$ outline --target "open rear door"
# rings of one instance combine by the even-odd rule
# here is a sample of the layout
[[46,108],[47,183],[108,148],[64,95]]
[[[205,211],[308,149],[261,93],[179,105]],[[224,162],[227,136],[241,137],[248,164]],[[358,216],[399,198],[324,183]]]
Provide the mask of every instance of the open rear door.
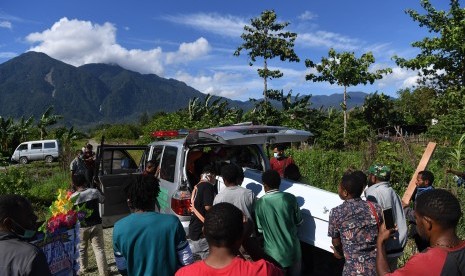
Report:
[[102,219],[102,223],[104,227],[109,227],[113,226],[115,222],[124,217],[128,215],[130,211],[127,204],[127,200],[123,190],[126,184],[131,180],[132,174],[120,174],[115,175],[103,175],[99,176],[99,180],[101,184],[102,191],[105,196],[105,203],[100,205],[100,212]]
[[112,227],[116,221],[124,217],[130,213],[127,203],[127,199],[124,193],[124,188],[131,180],[135,175],[140,174],[140,164],[134,160],[142,160],[148,147],[147,146],[109,145],[101,144],[97,150],[98,170],[98,184],[105,197],[104,203],[100,205],[100,214],[102,218],[102,223],[104,227]]
[[249,126],[233,126],[214,128],[196,131],[189,134],[186,138],[186,145],[190,147],[200,144],[219,144],[230,145],[275,144],[306,141],[310,136],[314,136],[311,132],[300,130],[291,129],[286,127],[274,126],[265,126],[251,125]]

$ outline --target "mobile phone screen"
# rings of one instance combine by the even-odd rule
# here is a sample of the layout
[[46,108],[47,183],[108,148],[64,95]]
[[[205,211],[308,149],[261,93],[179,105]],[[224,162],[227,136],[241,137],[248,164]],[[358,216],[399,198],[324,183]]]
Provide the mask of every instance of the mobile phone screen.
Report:
[[385,223],[386,229],[391,229],[395,228],[395,226],[393,214],[392,208],[387,209],[383,210],[383,215]]

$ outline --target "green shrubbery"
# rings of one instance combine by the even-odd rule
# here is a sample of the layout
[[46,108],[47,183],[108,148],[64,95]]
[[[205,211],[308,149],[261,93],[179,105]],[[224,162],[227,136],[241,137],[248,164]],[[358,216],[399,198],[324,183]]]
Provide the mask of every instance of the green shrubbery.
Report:
[[17,194],[27,196],[29,196],[30,192],[33,182],[33,180],[27,172],[27,171],[21,168],[17,167],[10,167],[0,174],[0,194]]

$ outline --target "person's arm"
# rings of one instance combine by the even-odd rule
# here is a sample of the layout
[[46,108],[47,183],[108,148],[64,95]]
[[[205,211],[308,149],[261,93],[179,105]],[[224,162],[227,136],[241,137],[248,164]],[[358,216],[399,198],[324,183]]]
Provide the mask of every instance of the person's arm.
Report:
[[113,250],[115,259],[115,263],[119,273],[124,276],[126,276],[128,275],[127,266],[127,262],[124,256],[120,250],[119,250],[117,242],[117,233],[114,232],[113,235]]
[[386,250],[385,252],[384,244],[396,230],[397,229],[393,229],[387,230],[384,224],[380,227],[377,240],[377,247],[376,266],[377,274],[379,275],[383,275],[387,274],[391,272],[388,264]]
[[340,259],[344,258],[343,250],[341,241],[340,237],[337,237],[332,239],[332,244],[331,248],[333,249],[333,254],[335,258]]
[[177,220],[176,237],[176,249],[179,263],[183,266],[185,266],[193,263],[194,262],[194,258],[188,242],[186,239],[186,235],[182,225],[178,218]]
[[41,250],[38,250],[38,252],[31,263],[30,267],[28,268],[29,272],[29,274],[27,275],[36,276],[34,275],[41,276],[46,276],[51,275],[51,273],[48,265],[47,260],[44,254]]
[[446,171],[447,173],[451,173],[462,178],[465,178],[465,172],[461,172],[456,170],[454,170],[450,168],[449,167]]

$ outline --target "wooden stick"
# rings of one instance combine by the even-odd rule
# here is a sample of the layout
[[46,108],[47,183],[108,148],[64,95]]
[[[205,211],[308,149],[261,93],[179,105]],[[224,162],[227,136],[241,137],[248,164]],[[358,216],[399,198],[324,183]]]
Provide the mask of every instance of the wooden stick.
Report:
[[413,175],[412,179],[411,179],[407,188],[402,198],[402,203],[406,205],[410,202],[412,196],[416,188],[416,182],[417,176],[419,172],[425,170],[436,147],[436,143],[432,142],[429,142],[426,148],[414,174]]

